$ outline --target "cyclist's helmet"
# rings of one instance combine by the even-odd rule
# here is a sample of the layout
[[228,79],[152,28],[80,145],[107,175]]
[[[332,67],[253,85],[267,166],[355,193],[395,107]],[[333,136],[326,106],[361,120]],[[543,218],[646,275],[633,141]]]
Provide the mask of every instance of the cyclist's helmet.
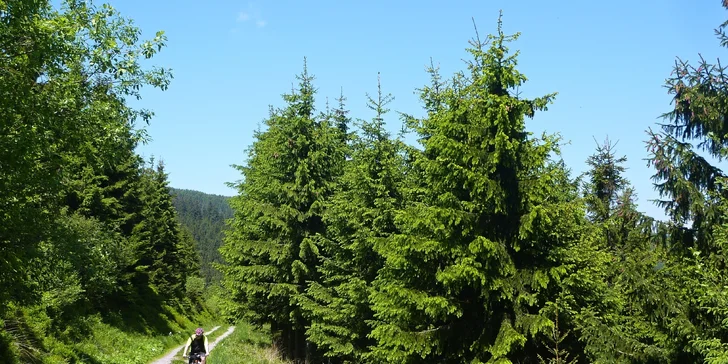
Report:
[[198,335],[202,335],[204,332],[202,328],[198,328],[195,330],[195,334]]

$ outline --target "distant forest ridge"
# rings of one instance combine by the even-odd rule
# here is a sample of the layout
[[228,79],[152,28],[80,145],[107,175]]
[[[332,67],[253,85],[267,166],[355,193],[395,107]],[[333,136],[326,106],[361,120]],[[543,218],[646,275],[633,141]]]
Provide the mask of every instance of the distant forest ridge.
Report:
[[228,196],[217,194],[212,193],[208,193],[198,190],[181,188],[169,187],[172,192],[178,191],[187,192],[195,194],[200,194],[208,196],[216,197],[229,198],[233,196]]
[[228,203],[229,196],[210,194],[194,190],[170,188],[170,192],[173,197],[173,202],[178,214],[181,224],[189,230],[196,242],[196,247],[200,254],[202,274],[207,286],[219,282],[221,275],[212,265],[212,263],[221,263],[222,259],[218,250],[222,243],[226,220],[232,217],[233,213]]

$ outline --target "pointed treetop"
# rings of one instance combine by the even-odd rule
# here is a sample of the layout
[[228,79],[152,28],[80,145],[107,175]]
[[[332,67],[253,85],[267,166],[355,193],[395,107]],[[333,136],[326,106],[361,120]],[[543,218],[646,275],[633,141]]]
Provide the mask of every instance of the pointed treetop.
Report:
[[376,99],[372,98],[368,93],[366,95],[368,100],[367,107],[372,110],[376,112],[376,117],[374,119],[377,128],[382,127],[383,123],[383,115],[390,111],[385,106],[391,102],[394,98],[391,94],[383,95],[381,87],[381,74],[382,73],[378,72],[378,80],[377,89],[378,91]]
[[344,95],[343,91],[343,87],[341,87],[340,90],[340,94],[339,98],[337,98],[338,103],[339,101],[339,109],[344,111],[346,98]]
[[[475,29],[476,37],[468,42],[472,46],[466,50],[473,55],[473,61],[467,61],[468,67],[472,74],[474,80],[481,80],[476,82],[480,83],[489,90],[489,93],[500,95],[505,95],[508,91],[521,85],[527,79],[522,74],[514,70],[517,63],[518,50],[508,56],[509,48],[504,44],[517,40],[521,34],[517,32],[511,35],[505,35],[503,31],[502,22],[502,9],[498,16],[497,35],[489,34],[486,41],[481,41],[474,18],[473,23]],[[488,50],[485,49],[486,44],[489,44]]]
[[310,91],[312,95],[317,91],[313,89],[313,82],[315,79],[314,75],[309,74],[307,66],[307,59],[308,58],[304,57],[303,66],[303,70],[301,74],[295,77],[299,80],[299,90],[302,94],[306,91]]
[[[430,56],[430,65],[426,67],[426,71],[430,76],[430,85],[422,88],[418,88],[417,91],[419,91],[421,99],[424,101],[426,110],[431,113],[438,111],[442,105],[442,100],[441,95],[446,86],[446,82],[443,81],[439,71],[439,65],[435,66],[433,59]],[[414,127],[414,125],[410,125],[410,127]]]
[[597,144],[596,153],[588,157],[587,163],[591,168],[585,175],[589,177],[587,194],[597,200],[588,202],[591,212],[598,221],[606,221],[611,215],[617,204],[620,192],[624,191],[628,186],[628,181],[623,175],[626,169],[623,165],[627,160],[625,156],[619,157],[616,155],[615,148],[618,142],[614,143],[607,137],[601,145],[594,137],[595,144]]
[[501,37],[503,36],[502,25],[502,19],[503,13],[502,9],[499,9],[499,15],[497,23],[497,29],[499,37]]
[[367,101],[367,107],[375,112],[375,117],[370,121],[361,121],[362,130],[365,135],[372,140],[382,141],[389,138],[389,134],[385,129],[383,115],[390,111],[385,107],[395,98],[390,94],[383,95],[381,84],[381,76],[378,71],[377,97],[375,98],[368,93],[366,93]]
[[158,171],[164,171],[165,167],[165,163],[163,159],[161,157],[157,163],[157,167]]
[[[470,17],[473,23],[474,29],[476,36],[476,40],[475,44],[480,50],[482,43],[480,39],[479,34],[476,23],[474,17]],[[500,35],[501,31],[501,18],[499,15],[498,26],[498,32]],[[502,16],[502,11],[501,14]]]
[[342,140],[348,140],[349,125],[350,121],[347,115],[350,112],[345,108],[345,104],[346,98],[343,92],[343,87],[341,87],[340,92],[340,96],[336,99],[338,103],[338,107],[334,111],[334,118],[336,125],[340,132]]
[[284,100],[293,106],[298,115],[310,118],[312,117],[315,111],[314,101],[317,90],[313,86],[313,82],[316,77],[308,73],[307,60],[304,56],[304,63],[302,72],[295,78],[299,80],[298,89],[297,91],[293,85],[291,93],[283,96]]

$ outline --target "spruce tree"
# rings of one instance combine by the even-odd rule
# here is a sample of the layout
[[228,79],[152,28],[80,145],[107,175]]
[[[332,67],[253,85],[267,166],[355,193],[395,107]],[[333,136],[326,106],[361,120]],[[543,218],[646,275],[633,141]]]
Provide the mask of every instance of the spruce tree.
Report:
[[134,227],[140,220],[140,214],[143,204],[141,196],[143,161],[134,151],[137,145],[134,140],[130,125],[125,125],[125,120],[117,120],[110,125],[126,131],[119,136],[119,142],[106,146],[99,145],[95,142],[91,145],[93,149],[109,148],[114,150],[113,155],[105,159],[94,156],[73,157],[67,167],[68,174],[65,180],[66,188],[63,194],[64,201],[69,210],[87,217],[93,217],[108,225],[109,229],[117,230],[126,237],[130,237]]
[[652,360],[666,360],[670,355],[665,349],[664,335],[655,323],[662,308],[653,304],[664,293],[661,278],[662,273],[656,269],[660,260],[664,258],[664,252],[657,243],[659,223],[639,212],[635,202],[636,197],[630,183],[624,176],[626,157],[617,157],[614,145],[607,139],[604,144],[598,144],[596,152],[586,160],[590,168],[584,175],[586,182],[582,187],[585,209],[590,221],[583,226],[581,241],[569,251],[569,261],[573,267],[562,284],[563,324],[567,325],[580,342],[568,341],[570,353],[579,355],[582,361],[648,362]]
[[179,257],[179,267],[174,268],[180,272],[180,275],[184,280],[186,296],[191,299],[193,304],[200,304],[200,296],[208,285],[202,270],[202,262],[198,245],[194,239],[191,232],[184,225],[180,224],[179,229],[179,236],[177,240],[177,250]]
[[[670,218],[667,245],[670,252],[664,269],[671,279],[664,284],[679,297],[669,301],[673,309],[660,322],[675,347],[674,361],[723,363],[728,356],[728,346],[725,339],[728,335],[724,323],[728,318],[723,297],[728,282],[725,278],[725,210],[726,190],[724,184],[725,172],[708,159],[723,160],[728,153],[728,125],[725,121],[728,110],[728,83],[725,68],[720,62],[710,63],[701,57],[697,65],[678,59],[666,86],[673,99],[673,109],[663,115],[665,121],[658,132],[648,130],[649,165],[655,168],[654,181],[661,198],[657,202]],[[728,37],[725,33],[726,21],[715,32],[722,47],[728,46]],[[722,2],[723,7],[728,8],[728,3]]]
[[374,283],[373,306],[375,321],[372,336],[377,342],[372,354],[378,361],[399,363],[444,361],[501,362],[537,360],[533,338],[540,332],[548,332],[553,322],[539,312],[539,308],[555,288],[558,276],[566,269],[562,264],[565,248],[577,238],[572,230],[582,212],[571,202],[575,196],[574,186],[561,184],[566,173],[561,165],[549,163],[549,158],[558,151],[555,137],[533,138],[525,129],[525,119],[546,108],[555,94],[531,99],[522,98],[514,92],[527,79],[515,69],[517,54],[508,55],[507,44],[519,35],[505,36],[499,18],[497,35],[489,36],[487,42],[475,39],[468,50],[474,59],[468,64],[468,74],[459,71],[445,87],[433,76],[433,85],[421,93],[429,114],[416,126],[424,152],[413,160],[413,165],[426,188],[417,190],[417,200],[396,214],[395,223],[400,232],[392,235],[375,250],[385,258],[385,264]]
[[179,250],[181,242],[180,228],[168,186],[167,175],[164,169],[164,165],[161,161],[154,165],[153,159],[151,165],[145,168],[142,175],[142,200],[144,205],[140,215],[140,222],[134,226],[131,239],[136,251],[137,260],[133,267],[137,273],[139,284],[149,284],[160,295],[162,299],[171,301],[182,298],[184,286],[188,274],[187,267],[182,265],[182,257]]
[[[341,142],[345,145],[347,145],[351,138],[352,134],[350,130],[351,118],[348,116],[349,112],[346,108],[346,98],[343,93],[343,89],[342,89],[339,97],[336,99],[338,103],[337,108],[333,110],[333,115],[332,117],[337,128],[339,133]],[[346,157],[349,157],[348,153]]]
[[335,178],[341,174],[344,158],[344,149],[335,125],[326,117],[319,117],[315,114],[313,76],[309,74],[304,62],[304,71],[298,76],[299,88],[283,96],[286,107],[272,111],[266,122],[267,130],[255,133],[256,140],[249,151],[249,159],[246,166],[237,166],[245,178],[237,186],[239,194],[231,199],[234,216],[220,252],[227,263],[224,267],[224,281],[234,300],[240,304],[239,317],[244,313],[255,323],[269,323],[275,336],[286,357],[300,359],[312,354],[305,340],[305,328],[310,324],[302,315],[298,301],[310,282],[318,280],[319,250],[315,235],[325,232],[321,216],[323,203],[332,193]]
[[614,145],[607,139],[604,144],[597,145],[597,153],[591,156],[587,160],[587,165],[591,168],[586,174],[589,179],[586,194],[587,203],[589,208],[589,212],[593,221],[602,222],[606,221],[614,210],[618,197],[618,193],[622,191],[626,182],[622,175],[626,169],[622,164],[627,161],[625,156],[619,157],[615,155],[614,150],[616,143]]
[[326,350],[326,355],[347,362],[364,362],[370,346],[375,343],[368,337],[370,330],[368,323],[373,317],[369,301],[371,285],[382,265],[382,258],[375,253],[374,246],[396,230],[393,219],[395,210],[402,207],[404,175],[403,145],[401,140],[393,140],[385,128],[384,116],[388,113],[387,105],[394,99],[390,94],[383,94],[379,83],[376,98],[367,95],[368,107],[376,114],[371,121],[359,121],[360,134],[353,139],[351,160],[347,164],[337,192],[327,205],[324,221],[327,227],[325,234],[321,236],[323,258],[319,269],[321,273],[320,282],[312,282],[308,289],[303,308],[311,318],[311,325],[307,331],[308,339],[319,347]]

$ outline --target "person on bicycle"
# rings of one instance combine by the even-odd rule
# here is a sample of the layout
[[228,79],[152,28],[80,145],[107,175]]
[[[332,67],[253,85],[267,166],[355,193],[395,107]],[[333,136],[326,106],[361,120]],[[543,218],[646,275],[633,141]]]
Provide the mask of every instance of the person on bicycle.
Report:
[[201,328],[197,328],[194,335],[191,335],[186,342],[185,347],[183,351],[183,358],[186,357],[187,350],[190,348],[190,356],[202,354],[202,363],[205,364],[207,355],[209,357],[209,350],[208,339],[206,335],[204,335],[204,330]]

